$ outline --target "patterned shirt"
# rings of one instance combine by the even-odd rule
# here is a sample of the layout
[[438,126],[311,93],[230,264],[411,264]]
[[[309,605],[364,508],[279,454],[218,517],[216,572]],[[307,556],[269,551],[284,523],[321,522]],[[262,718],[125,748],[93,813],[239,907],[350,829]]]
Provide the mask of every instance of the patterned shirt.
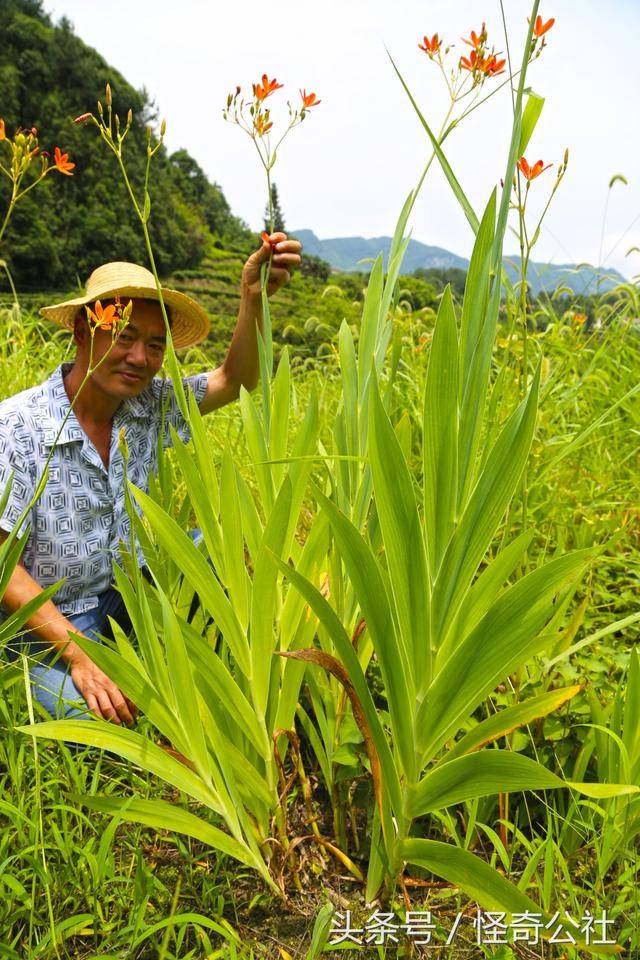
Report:
[[[21,562],[43,589],[63,578],[67,578],[52,599],[64,615],[83,612],[98,605],[98,596],[112,585],[112,560],[119,558],[119,540],[130,543],[130,522],[124,502],[124,463],[119,444],[120,429],[124,427],[129,454],[127,476],[134,485],[148,492],[148,473],[157,469],[158,440],[164,414],[163,447],[171,446],[170,425],[185,443],[190,439],[189,427],[181,415],[170,380],[155,377],[139,395],[123,399],[113,418],[108,470],[71,409],[51,457],[47,485],[19,531],[31,525]],[[73,364],[63,362],[47,381],[0,402],[0,497],[13,469],[14,477],[10,497],[0,517],[0,529],[11,530],[33,495],[54,441],[70,406],[62,377]],[[208,372],[182,378],[185,390],[190,387],[198,404],[207,390]],[[136,541],[139,563],[146,563],[141,548]]]

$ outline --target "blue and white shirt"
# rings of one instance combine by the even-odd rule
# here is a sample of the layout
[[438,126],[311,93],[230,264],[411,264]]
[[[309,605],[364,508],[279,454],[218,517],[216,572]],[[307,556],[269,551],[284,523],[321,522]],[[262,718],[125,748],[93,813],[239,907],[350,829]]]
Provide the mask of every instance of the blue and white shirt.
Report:
[[[134,485],[148,492],[148,474],[157,470],[157,444],[165,406],[163,446],[170,446],[169,424],[186,443],[191,434],[178,406],[171,381],[157,377],[137,396],[124,399],[113,418],[108,470],[71,409],[51,457],[47,485],[19,531],[32,524],[21,560],[28,572],[44,588],[66,577],[52,600],[64,615],[81,613],[98,605],[98,596],[112,585],[112,560],[119,560],[119,540],[130,543],[130,522],[124,502],[124,463],[119,444],[120,429],[124,427],[129,454],[127,476]],[[11,530],[34,494],[55,439],[70,406],[62,377],[73,364],[63,362],[45,382],[0,402],[0,495],[14,470],[14,478],[9,500],[0,517],[0,529]],[[185,390],[190,387],[198,404],[207,390],[207,372],[183,378]],[[144,554],[137,543],[138,561],[145,564]]]

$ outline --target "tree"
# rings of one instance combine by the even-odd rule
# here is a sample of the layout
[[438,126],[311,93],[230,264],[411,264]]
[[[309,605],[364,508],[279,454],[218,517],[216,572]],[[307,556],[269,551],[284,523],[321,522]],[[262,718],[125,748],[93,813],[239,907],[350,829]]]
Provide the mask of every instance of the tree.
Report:
[[[275,181],[271,187],[272,206],[273,214],[273,232],[286,232],[284,217],[280,206],[279,197]],[[271,223],[271,218],[269,205],[267,202],[264,215],[264,227],[267,232],[272,232]]]
[[[123,118],[131,106],[134,118],[125,148],[130,178],[139,197],[143,186],[146,155],[146,124],[157,130],[157,109],[147,91],[137,91],[94,50],[77,37],[67,17],[54,26],[39,0],[2,0],[2,41],[0,48],[1,115],[10,137],[18,126],[38,129],[40,149],[52,153],[56,144],[69,154],[76,166],[72,177],[51,177],[18,205],[0,251],[0,258],[7,261],[16,284],[23,290],[62,290],[72,288],[99,264],[117,259],[147,264],[147,255],[140,227],[112,155],[101,144],[92,125],[85,128],[74,123],[74,118],[95,106],[97,98],[103,98],[107,80],[112,87],[114,110]],[[210,182],[185,150],[170,158],[163,146],[154,159],[149,190],[151,202],[151,225],[156,261],[162,275],[197,265],[215,236],[244,238],[247,226],[232,215],[220,188]],[[11,190],[4,176],[0,180],[0,216],[6,210]],[[6,161],[7,145],[0,142],[0,161]]]

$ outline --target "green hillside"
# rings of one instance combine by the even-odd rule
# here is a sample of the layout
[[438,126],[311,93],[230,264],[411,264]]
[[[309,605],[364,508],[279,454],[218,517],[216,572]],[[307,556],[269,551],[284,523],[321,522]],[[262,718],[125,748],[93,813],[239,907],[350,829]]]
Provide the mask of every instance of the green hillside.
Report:
[[[0,46],[0,113],[9,136],[18,128],[37,127],[40,150],[51,152],[58,145],[76,165],[72,176],[52,175],[18,203],[0,253],[8,262],[19,290],[73,289],[98,263],[114,260],[147,261],[138,223],[117,170],[116,161],[94,134],[73,122],[76,116],[95,109],[108,81],[113,89],[114,110],[124,117],[131,106],[134,120],[126,143],[127,165],[135,188],[141,190],[146,156],[146,126],[157,131],[159,120],[147,91],[136,91],[101,55],[76,36],[68,19],[54,25],[39,0],[0,0],[2,35]],[[154,158],[154,174],[150,189],[155,250],[160,271],[165,275],[176,269],[192,267],[201,261],[214,235],[233,242],[250,240],[251,235],[244,223],[232,215],[221,188],[209,182],[195,160],[183,149],[170,155],[163,147]],[[12,185],[5,176],[0,178],[0,209],[6,209]]]

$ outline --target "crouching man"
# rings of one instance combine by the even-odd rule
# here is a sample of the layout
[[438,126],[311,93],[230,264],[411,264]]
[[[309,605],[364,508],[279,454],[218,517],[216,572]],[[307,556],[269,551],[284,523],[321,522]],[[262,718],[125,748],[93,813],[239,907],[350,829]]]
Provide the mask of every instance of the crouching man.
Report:
[[[4,540],[32,499],[50,454],[47,484],[23,526],[31,525],[23,554],[0,601],[5,617],[64,577],[63,585],[27,622],[28,633],[20,640],[31,661],[30,672],[35,697],[53,717],[87,717],[89,712],[117,724],[133,724],[137,708],[69,637],[69,630],[98,640],[97,633],[107,634],[109,615],[126,629],[130,626],[121,596],[113,587],[112,561],[118,560],[119,541],[129,542],[130,524],[124,502],[124,465],[118,439],[123,429],[128,449],[127,478],[147,492],[149,472],[157,468],[158,437],[164,417],[163,446],[170,444],[169,424],[186,443],[190,431],[180,412],[170,381],[158,377],[166,349],[166,332],[153,275],[140,265],[120,262],[101,265],[89,276],[84,296],[41,309],[42,314],[74,332],[75,359],[59,365],[45,382],[0,402],[0,494],[14,472],[11,495],[0,518],[0,542]],[[270,256],[271,246],[266,240],[243,267],[239,313],[226,358],[220,367],[183,378],[184,390],[191,390],[204,415],[238,398],[241,385],[252,391],[259,380],[256,321],[262,331],[260,267]],[[163,289],[175,349],[202,342],[209,330],[209,318],[199,303],[177,291]],[[270,236],[275,245],[268,285],[269,296],[290,280],[289,270],[300,262],[300,243],[279,232]],[[133,303],[129,321],[113,344],[106,312],[117,301]],[[91,338],[86,306],[105,321]],[[144,555],[137,544],[139,564],[144,565]],[[90,366],[94,372],[79,390]]]

